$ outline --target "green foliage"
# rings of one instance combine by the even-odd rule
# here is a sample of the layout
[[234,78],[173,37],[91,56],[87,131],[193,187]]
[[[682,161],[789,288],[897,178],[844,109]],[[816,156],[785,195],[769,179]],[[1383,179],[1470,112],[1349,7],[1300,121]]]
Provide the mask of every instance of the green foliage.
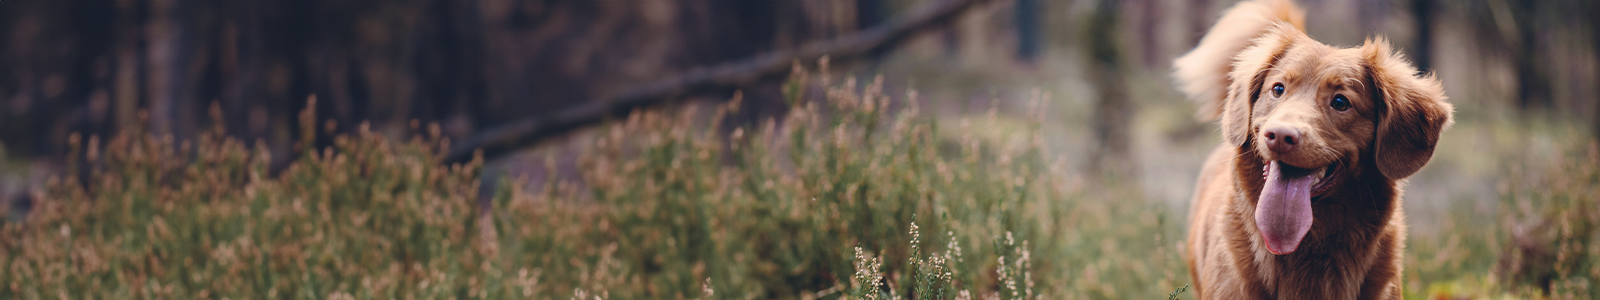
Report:
[[1176,289],[1170,293],[1168,295],[1166,299],[1169,300],[1174,300],[1178,299],[1178,295],[1179,295],[1188,289],[1190,285],[1189,284],[1185,284],[1185,285]]
[[705,113],[694,109],[641,111],[598,130],[574,177],[553,178],[529,192],[518,182],[508,182],[492,196],[494,208],[480,213],[474,206],[481,163],[445,166],[438,163],[445,144],[433,129],[427,136],[396,144],[363,128],[320,151],[308,150],[277,175],[271,175],[266,151],[211,132],[193,146],[135,133],[114,137],[102,148],[94,137],[82,148],[90,173],[53,180],[28,221],[5,224],[0,234],[0,298],[309,298],[668,299],[833,298],[1002,299],[1158,297],[1184,273],[1173,247],[1177,231],[1169,210],[1113,185],[1085,193],[1079,180],[1065,175],[1065,163],[1042,156],[1037,118],[1022,138],[975,137],[971,119],[948,133],[933,119],[919,115],[915,92],[891,102],[878,79],[863,88],[853,80],[832,85],[824,72],[814,84],[801,71],[787,87],[791,112],[781,119],[725,128],[723,116],[740,108],[738,99]]
[[[1406,299],[1600,299],[1600,262],[1595,261],[1600,252],[1600,198],[1600,146],[1591,141],[1586,149],[1556,157],[1554,161],[1541,163],[1525,162],[1510,164],[1510,175],[1501,182],[1498,206],[1492,211],[1474,211],[1470,205],[1459,205],[1443,225],[1450,232],[1427,235],[1412,234],[1408,241],[1406,275],[1407,282]],[[1494,222],[1478,221],[1491,218]]]
[[340,139],[320,154],[310,151],[275,178],[268,176],[269,158],[264,147],[248,148],[236,140],[220,138],[219,129],[200,138],[197,146],[173,143],[172,139],[129,134],[110,139],[102,149],[94,136],[83,148],[93,169],[82,182],[72,175],[52,181],[25,224],[6,224],[0,238],[0,261],[7,269],[0,273],[0,298],[14,299],[251,298],[397,297],[416,296],[427,298],[484,296],[489,282],[498,274],[472,229],[477,164],[446,167],[434,163],[436,149],[421,139],[396,146],[365,130]]
[[1556,298],[1600,298],[1600,251],[1600,147],[1592,142],[1584,153],[1562,158],[1550,172],[1533,176],[1518,176],[1532,180],[1512,182],[1510,190],[1505,194],[1502,210],[1506,212],[1502,222],[1507,225],[1506,234],[1510,240],[1496,267],[1496,275],[1515,291]]
[[[1084,181],[1065,174],[1066,162],[1042,155],[1038,115],[1017,126],[997,126],[996,114],[956,120],[951,129],[921,114],[915,91],[893,100],[882,91],[881,79],[865,86],[798,71],[784,87],[791,110],[783,118],[739,125],[723,118],[739,109],[739,99],[703,112],[693,108],[642,111],[596,130],[573,175],[555,176],[529,191],[523,182],[507,181],[492,197],[493,209],[476,208],[481,161],[456,166],[438,163],[446,144],[437,127],[399,144],[362,127],[323,149],[307,149],[275,175],[264,146],[248,147],[214,129],[191,144],[132,131],[107,140],[73,138],[68,170],[88,170],[49,181],[25,222],[0,224],[0,299],[306,298],[403,299],[1073,299],[1177,298],[1189,287],[1178,255],[1181,220],[1167,205],[1145,202],[1135,189],[1113,185],[1084,189]],[[1453,234],[1411,236],[1407,256],[1407,298],[1471,296],[1594,298],[1600,279],[1600,202],[1600,152],[1592,144],[1584,154],[1563,158],[1553,170],[1517,175],[1504,184],[1498,222],[1469,222],[1468,212],[1449,220]],[[314,111],[302,115],[303,128],[315,128]],[[316,141],[307,130],[301,143]]]
[[[504,197],[506,210],[498,211],[501,231],[534,232],[560,224],[590,224],[607,230],[581,232],[559,238],[512,241],[504,247],[515,255],[564,257],[596,251],[591,247],[615,241],[624,271],[649,287],[555,279],[582,277],[552,274],[560,265],[535,265],[553,279],[545,283],[558,291],[577,285],[609,290],[612,297],[639,298],[694,296],[694,283],[708,276],[718,283],[718,294],[736,298],[889,297],[896,295],[953,295],[957,289],[996,291],[995,258],[1014,250],[981,246],[1007,230],[1030,236],[1040,233],[1072,205],[1076,191],[1065,176],[1045,170],[1050,164],[1035,146],[986,144],[975,138],[957,139],[938,134],[938,123],[918,116],[915,96],[900,103],[905,109],[891,110],[889,97],[881,92],[881,80],[862,88],[849,79],[841,85],[825,85],[820,101],[795,99],[787,117],[721,133],[722,116],[739,107],[737,100],[710,112],[710,118],[692,112],[643,112],[601,130],[589,154],[579,160],[583,188],[574,183],[549,183],[540,195]],[[933,263],[920,254],[939,251],[922,244],[921,235],[906,236],[913,215],[942,216],[915,222],[923,230],[948,233],[928,240],[932,245],[962,246],[974,258]],[[596,205],[576,205],[591,214],[555,213],[563,218],[526,217],[572,208],[571,200],[586,196]],[[927,277],[936,272],[952,280],[935,281]],[[796,87],[790,95],[804,94]]]
[[[912,238],[911,248],[913,252],[908,261],[912,274],[914,288],[912,294],[919,299],[952,299],[962,295],[970,295],[970,291],[961,290],[958,295],[952,264],[960,261],[960,247],[953,244],[947,245],[944,254],[935,253],[926,256],[922,255],[920,244],[921,236],[919,228],[913,221],[910,231]],[[954,241],[952,232],[949,240]]]

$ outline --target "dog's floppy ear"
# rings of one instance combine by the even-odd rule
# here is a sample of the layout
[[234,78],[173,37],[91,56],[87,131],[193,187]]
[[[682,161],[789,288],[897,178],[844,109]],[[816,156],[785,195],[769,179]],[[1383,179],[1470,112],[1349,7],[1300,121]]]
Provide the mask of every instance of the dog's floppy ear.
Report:
[[1237,146],[1245,144],[1250,134],[1252,107],[1261,94],[1268,71],[1274,68],[1294,39],[1305,34],[1292,24],[1280,22],[1266,30],[1263,34],[1252,40],[1252,44],[1233,57],[1234,61],[1227,93],[1223,101],[1220,124],[1226,143]]
[[1429,161],[1441,133],[1452,124],[1453,106],[1447,100],[1440,83],[1433,74],[1422,75],[1407,61],[1398,54],[1394,53],[1386,39],[1367,40],[1362,49],[1368,64],[1367,68],[1373,89],[1372,93],[1382,105],[1378,115],[1377,128],[1374,139],[1375,161],[1379,171],[1387,178],[1394,180],[1405,178],[1415,173]]

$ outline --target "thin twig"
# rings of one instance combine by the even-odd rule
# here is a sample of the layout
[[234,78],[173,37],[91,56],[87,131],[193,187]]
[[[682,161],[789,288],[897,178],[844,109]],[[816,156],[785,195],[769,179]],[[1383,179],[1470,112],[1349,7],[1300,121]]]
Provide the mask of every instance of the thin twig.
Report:
[[1176,300],[1178,296],[1178,295],[1187,290],[1187,289],[1190,285],[1189,284],[1185,284],[1185,285],[1173,291],[1168,295],[1167,300]]

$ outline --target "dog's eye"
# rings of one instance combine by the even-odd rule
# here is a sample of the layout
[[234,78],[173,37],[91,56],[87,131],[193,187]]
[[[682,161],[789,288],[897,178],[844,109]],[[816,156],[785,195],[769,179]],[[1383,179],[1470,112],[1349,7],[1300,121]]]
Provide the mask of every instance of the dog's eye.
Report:
[[1274,97],[1280,97],[1285,91],[1285,90],[1284,86],[1280,83],[1275,83],[1271,90]]
[[1336,95],[1330,103],[1330,107],[1338,111],[1345,111],[1349,109],[1351,105],[1346,97],[1342,95]]

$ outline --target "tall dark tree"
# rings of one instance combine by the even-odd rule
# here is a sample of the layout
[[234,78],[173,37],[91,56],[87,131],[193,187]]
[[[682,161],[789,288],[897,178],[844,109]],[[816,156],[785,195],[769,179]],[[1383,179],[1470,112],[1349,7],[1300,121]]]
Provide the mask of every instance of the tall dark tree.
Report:
[[[885,0],[859,0],[855,2],[856,8],[856,31],[862,31],[867,30],[881,24],[887,16],[887,11]],[[867,71],[859,74],[861,82],[869,81],[874,74],[880,73],[881,63],[882,59],[887,53],[887,49],[880,49],[868,53],[866,64]]]
[[1515,28],[1512,47],[1513,62],[1515,68],[1517,84],[1517,102],[1521,108],[1548,108],[1552,102],[1551,85],[1547,76],[1547,69],[1540,58],[1541,40],[1545,33],[1540,27],[1541,21],[1545,16],[1539,15],[1540,1],[1510,1],[1511,14]]
[[1017,58],[1024,63],[1031,64],[1036,61],[1042,49],[1040,17],[1041,11],[1041,0],[1016,0],[1015,5],[1015,23],[1018,43]]
[[1436,0],[1413,0],[1411,10],[1415,22],[1416,34],[1413,46],[1412,58],[1418,69],[1424,72],[1432,72],[1434,24],[1436,20],[1437,12],[1437,5]]
[[1132,2],[1137,5],[1138,12],[1137,29],[1138,45],[1142,66],[1148,69],[1163,69],[1170,68],[1170,64],[1166,63],[1167,59],[1163,59],[1164,49],[1163,40],[1159,33],[1162,22],[1165,18],[1162,4],[1160,0],[1140,0]]
[[[1586,15],[1591,17],[1586,18],[1591,39],[1590,49],[1593,54],[1595,60],[1600,60],[1600,17],[1595,17],[1600,15],[1600,1],[1587,1],[1587,10]],[[1594,74],[1593,94],[1588,98],[1594,110],[1592,117],[1593,127],[1590,133],[1597,138],[1600,138],[1600,74]],[[1600,73],[1600,68],[1595,71]]]
[[1389,6],[1390,0],[1355,0],[1358,11],[1356,15],[1358,25],[1361,33],[1370,35],[1381,31],[1390,11]]
[[1214,16],[1210,13],[1213,0],[1192,0],[1186,2],[1186,20],[1187,40],[1183,47],[1190,47],[1198,44],[1200,40],[1204,35],[1213,21]]
[[1120,178],[1133,178],[1130,173],[1136,169],[1131,158],[1129,121],[1132,113],[1125,84],[1123,49],[1118,38],[1124,34],[1119,26],[1121,13],[1121,0],[1100,0],[1086,30],[1090,49],[1091,80],[1096,87],[1097,98],[1094,108],[1093,128],[1098,147],[1089,167],[1091,173],[1109,175]]
[[790,48],[855,30],[831,21],[842,8],[857,7],[862,27],[887,21],[886,0],[812,2],[792,1],[443,1],[357,2],[335,1],[219,1],[157,0],[153,1],[0,1],[0,80],[0,138],[13,156],[49,157],[65,151],[69,132],[105,136],[123,129],[149,128],[185,141],[209,124],[208,109],[216,102],[228,133],[248,141],[264,140],[275,154],[288,155],[308,95],[316,94],[319,118],[335,120],[338,130],[350,130],[359,121],[372,121],[373,127],[390,133],[404,131],[411,119],[443,123],[445,135],[457,136],[532,115],[543,116],[630,87],[692,72],[701,67]]

